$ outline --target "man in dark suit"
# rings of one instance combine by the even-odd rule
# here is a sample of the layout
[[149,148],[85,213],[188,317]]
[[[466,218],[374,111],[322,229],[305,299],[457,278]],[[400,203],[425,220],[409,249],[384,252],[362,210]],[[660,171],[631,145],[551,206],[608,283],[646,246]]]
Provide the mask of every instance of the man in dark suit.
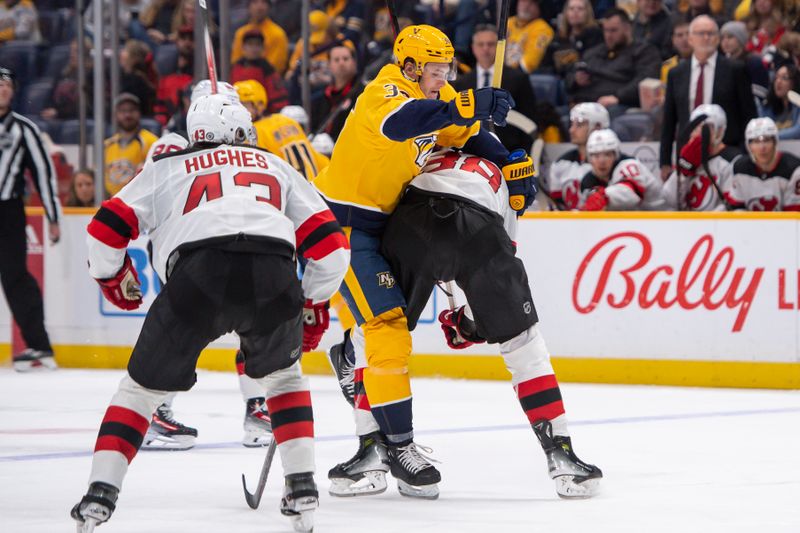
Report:
[[718,104],[726,111],[728,123],[723,141],[729,146],[744,146],[744,132],[747,122],[757,115],[749,77],[744,65],[727,59],[717,51],[720,39],[717,23],[708,15],[700,15],[691,22],[689,32],[689,43],[693,51],[690,59],[683,61],[669,72],[665,96],[660,158],[662,179],[669,175],[672,161],[673,142],[681,135],[686,137],[677,139],[678,146],[682,146],[691,132],[684,132],[692,110],[700,104]]
[[[475,89],[491,86],[498,35],[495,27],[491,25],[477,25],[473,35],[471,47],[477,62],[475,68],[469,73],[459,77],[452,85],[458,90]],[[516,104],[515,110],[533,120],[536,99],[528,76],[518,69],[503,66],[502,88],[508,90],[511,94]],[[534,138],[514,126],[509,125],[504,127],[494,126],[495,131],[503,144],[510,150],[519,148],[530,151]]]

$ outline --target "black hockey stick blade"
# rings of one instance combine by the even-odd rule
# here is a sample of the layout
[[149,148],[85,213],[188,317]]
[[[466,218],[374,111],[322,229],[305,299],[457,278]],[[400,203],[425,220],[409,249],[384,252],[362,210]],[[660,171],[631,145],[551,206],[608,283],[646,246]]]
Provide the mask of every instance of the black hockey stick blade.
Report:
[[262,497],[277,445],[273,435],[273,440],[270,442],[262,468],[258,484],[254,493],[248,492],[245,474],[242,474],[242,483],[246,501],[249,507],[254,510],[258,508]]

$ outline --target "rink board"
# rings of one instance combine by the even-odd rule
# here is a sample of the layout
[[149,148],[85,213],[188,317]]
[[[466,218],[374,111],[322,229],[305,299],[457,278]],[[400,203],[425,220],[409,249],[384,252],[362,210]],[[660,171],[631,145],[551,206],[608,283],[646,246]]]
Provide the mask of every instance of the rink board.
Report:
[[[542,213],[525,215],[520,224],[517,251],[527,268],[542,330],[562,381],[744,387],[800,388],[800,349],[798,338],[798,318],[800,311],[800,260],[798,256],[798,215],[741,213],[688,214],[682,213]],[[43,251],[46,323],[62,367],[124,368],[146,312],[160,287],[147,259],[145,236],[132,243],[129,252],[140,274],[145,304],[135,312],[120,311],[106,302],[86,270],[85,228],[91,215],[86,210],[67,210],[62,227],[62,243],[41,246],[42,236],[29,235]],[[448,350],[435,318],[448,301],[437,290],[423,314],[414,336],[413,374],[488,379],[509,378],[495,346],[479,345],[458,353]],[[201,356],[200,367],[214,370],[233,370],[237,339],[229,334],[216,342]],[[0,359],[9,359],[12,326],[6,302],[0,303]],[[310,373],[330,372],[324,355],[319,352],[305,355],[303,364]],[[325,348],[340,339],[341,331],[336,320],[321,344]],[[41,211],[31,210],[31,216],[41,216]]]

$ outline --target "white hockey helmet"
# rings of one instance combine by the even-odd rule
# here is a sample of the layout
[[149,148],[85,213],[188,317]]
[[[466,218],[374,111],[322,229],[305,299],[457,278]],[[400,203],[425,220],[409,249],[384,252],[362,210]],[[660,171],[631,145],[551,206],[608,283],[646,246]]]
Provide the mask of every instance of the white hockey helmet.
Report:
[[765,117],[760,117],[749,121],[746,127],[745,134],[746,142],[748,143],[754,140],[764,138],[773,138],[777,141],[778,131],[776,124],[771,118]]
[[[193,87],[190,100],[194,102],[200,97],[212,94],[211,89],[211,83],[209,79],[200,80],[194,87]],[[217,93],[223,95],[236,102],[240,102],[238,93],[232,85],[226,82],[218,81],[217,84]]]
[[609,114],[606,108],[600,104],[593,102],[586,102],[575,105],[570,111],[570,121],[581,122],[588,122],[590,131],[609,128],[610,122]]
[[720,144],[727,128],[727,117],[725,112],[718,104],[701,104],[693,110],[690,116],[690,122],[702,115],[706,115],[705,123],[713,126],[714,130],[712,137],[712,144]]
[[334,147],[334,142],[332,138],[329,134],[325,133],[320,133],[312,137],[311,143],[312,147],[318,152],[324,155],[329,156],[331,155]]
[[296,105],[288,105],[281,109],[280,113],[294,120],[300,124],[306,132],[308,131],[309,123],[309,118],[305,110],[302,106]]
[[617,158],[619,157],[620,151],[620,141],[617,135],[613,130],[607,129],[601,129],[592,132],[589,136],[587,143],[586,150],[587,155],[589,155],[606,152],[614,152]]
[[229,97],[222,94],[211,94],[198,97],[191,105],[187,115],[187,126],[190,143],[205,142],[233,144],[239,144],[250,141],[256,136],[249,111],[238,101],[232,102]]
[[761,117],[750,120],[747,125],[745,132],[746,146],[748,153],[753,161],[756,161],[750,146],[751,141],[762,139],[772,139],[775,143],[775,149],[777,152],[778,129],[775,123],[771,118],[765,117]]

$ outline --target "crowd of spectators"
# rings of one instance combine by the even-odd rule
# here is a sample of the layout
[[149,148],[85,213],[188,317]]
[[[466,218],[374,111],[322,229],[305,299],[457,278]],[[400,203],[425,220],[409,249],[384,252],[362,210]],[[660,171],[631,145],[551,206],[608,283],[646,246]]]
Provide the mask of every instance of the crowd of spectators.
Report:
[[[503,85],[513,93],[520,113],[536,123],[535,132],[509,126],[497,132],[510,147],[529,148],[537,136],[547,142],[569,142],[569,108],[580,102],[598,102],[610,112],[612,128],[623,141],[660,141],[663,170],[673,163],[673,143],[696,102],[718,103],[728,112],[727,144],[742,146],[745,123],[756,115],[775,119],[781,139],[800,139],[800,108],[788,99],[789,91],[800,89],[800,1],[789,0],[515,0],[511,5]],[[129,162],[108,161],[102,178],[110,194],[135,168],[146,143],[165,129],[179,129],[184,120],[194,68],[196,0],[126,0],[119,2],[121,37],[119,48],[120,89],[125,101],[108,102],[106,155],[135,154]],[[78,101],[76,21],[75,2],[60,0],[8,0],[0,2],[0,63],[15,69],[20,83],[14,108],[32,119],[58,144],[74,144]],[[325,132],[335,140],[360,90],[391,57],[392,33],[384,0],[314,0],[309,18],[312,98],[308,133]],[[302,55],[300,0],[229,0],[232,36],[230,83],[254,78],[266,88],[269,114],[301,103],[300,59]],[[423,23],[437,25],[451,36],[459,62],[458,88],[483,87],[492,68],[496,35],[497,0],[423,0],[398,3],[400,24]],[[85,85],[91,114],[94,37],[87,17],[86,66],[90,82]],[[211,0],[213,40],[219,40],[218,0]],[[77,196],[78,185],[67,188]],[[702,23],[691,23],[703,15]]]

